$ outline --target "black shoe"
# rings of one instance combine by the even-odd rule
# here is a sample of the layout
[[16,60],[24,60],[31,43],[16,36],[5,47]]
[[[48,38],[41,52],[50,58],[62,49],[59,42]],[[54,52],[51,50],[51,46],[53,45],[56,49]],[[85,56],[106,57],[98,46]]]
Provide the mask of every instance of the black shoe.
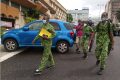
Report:
[[100,60],[97,60],[96,63],[97,67],[100,63]]
[[79,50],[78,49],[77,54],[80,54],[82,52]]
[[54,68],[56,66],[54,65],[50,65],[52,66],[47,66],[46,69],[49,68]]
[[80,49],[78,48],[75,50],[78,51]]
[[79,48],[76,49],[77,54],[81,53],[80,52]]
[[87,54],[86,52],[82,58],[85,59],[88,57]]
[[104,71],[103,67],[102,69],[101,67],[100,69],[97,73],[97,75],[102,75]]
[[89,52],[91,52],[91,49],[89,49]]
[[38,75],[43,74],[41,73],[43,72],[38,69],[36,69],[34,73],[36,75]]

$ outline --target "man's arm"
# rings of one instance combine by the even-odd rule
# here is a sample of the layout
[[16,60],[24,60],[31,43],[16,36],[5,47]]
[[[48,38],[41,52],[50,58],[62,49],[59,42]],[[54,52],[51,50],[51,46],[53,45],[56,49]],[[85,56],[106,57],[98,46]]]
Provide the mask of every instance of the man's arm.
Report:
[[50,39],[55,37],[56,35],[54,28],[51,24],[50,26],[51,27],[47,30],[52,34]]
[[36,40],[37,40],[41,37],[39,36],[40,30],[37,35],[32,42],[32,44],[34,44]]
[[112,49],[114,45],[114,41],[113,32],[113,26],[111,25],[109,25],[109,34],[110,40],[112,44]]

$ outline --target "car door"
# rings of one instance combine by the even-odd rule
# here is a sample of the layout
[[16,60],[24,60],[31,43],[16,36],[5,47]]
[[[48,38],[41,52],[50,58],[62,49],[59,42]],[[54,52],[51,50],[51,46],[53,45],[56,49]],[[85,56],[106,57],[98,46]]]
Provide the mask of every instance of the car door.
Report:
[[53,46],[55,46],[55,42],[56,43],[58,39],[61,34],[61,29],[59,23],[55,22],[50,22],[50,24],[54,27],[56,35],[56,36],[53,40]]
[[[20,40],[22,41],[22,45],[27,46],[33,46],[32,43],[32,42],[39,32],[39,31],[41,28],[43,24],[43,22],[41,21],[38,21],[34,22],[26,26],[27,27],[30,29],[28,31],[24,31],[23,29],[22,33],[19,34],[19,35],[21,39]],[[40,43],[40,39],[39,39],[35,42],[34,46],[40,46],[41,44]]]

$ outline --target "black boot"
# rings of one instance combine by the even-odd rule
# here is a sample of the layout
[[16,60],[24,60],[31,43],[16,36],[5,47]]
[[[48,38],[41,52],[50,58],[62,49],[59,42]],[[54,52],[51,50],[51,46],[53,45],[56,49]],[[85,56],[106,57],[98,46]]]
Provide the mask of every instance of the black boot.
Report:
[[77,54],[80,54],[80,51],[78,47],[76,50]]
[[87,57],[87,53],[84,53],[84,56],[81,58],[86,59]]
[[102,69],[101,67],[100,69],[97,73],[97,75],[102,75],[104,71],[103,67]]
[[77,48],[76,51],[77,53],[79,50],[79,48]]
[[100,60],[97,60],[96,63],[97,67],[100,63]]

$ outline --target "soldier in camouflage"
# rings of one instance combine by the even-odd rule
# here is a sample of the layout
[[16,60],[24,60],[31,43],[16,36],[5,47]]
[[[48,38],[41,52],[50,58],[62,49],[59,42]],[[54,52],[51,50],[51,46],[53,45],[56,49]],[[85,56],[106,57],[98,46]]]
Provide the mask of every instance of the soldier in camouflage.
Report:
[[102,75],[105,68],[106,59],[107,59],[108,50],[108,46],[110,41],[112,42],[112,46],[113,48],[114,39],[113,41],[112,27],[110,25],[109,21],[107,20],[108,16],[109,15],[105,12],[104,12],[101,17],[102,21],[99,22],[95,29],[96,33],[96,48],[95,52],[97,60],[96,63],[96,65],[99,65],[100,63],[100,69],[97,73],[98,75]]
[[55,36],[55,33],[54,28],[49,22],[49,17],[47,16],[45,16],[44,19],[46,22],[42,25],[42,29],[43,28],[49,31],[52,35],[49,39],[46,35],[45,35],[41,37],[39,36],[40,30],[37,36],[35,38],[32,43],[34,44],[36,40],[40,39],[41,41],[42,46],[44,46],[44,49],[42,59],[38,69],[35,71],[35,74],[41,74],[42,71],[47,67],[48,68],[56,66],[55,65],[55,64],[51,50],[52,42],[52,38],[56,37]]
[[86,59],[87,58],[87,54],[89,49],[89,45],[90,33],[94,31],[93,30],[90,26],[90,22],[88,21],[89,22],[85,23],[83,30],[82,44],[82,47],[84,55],[83,58]]

